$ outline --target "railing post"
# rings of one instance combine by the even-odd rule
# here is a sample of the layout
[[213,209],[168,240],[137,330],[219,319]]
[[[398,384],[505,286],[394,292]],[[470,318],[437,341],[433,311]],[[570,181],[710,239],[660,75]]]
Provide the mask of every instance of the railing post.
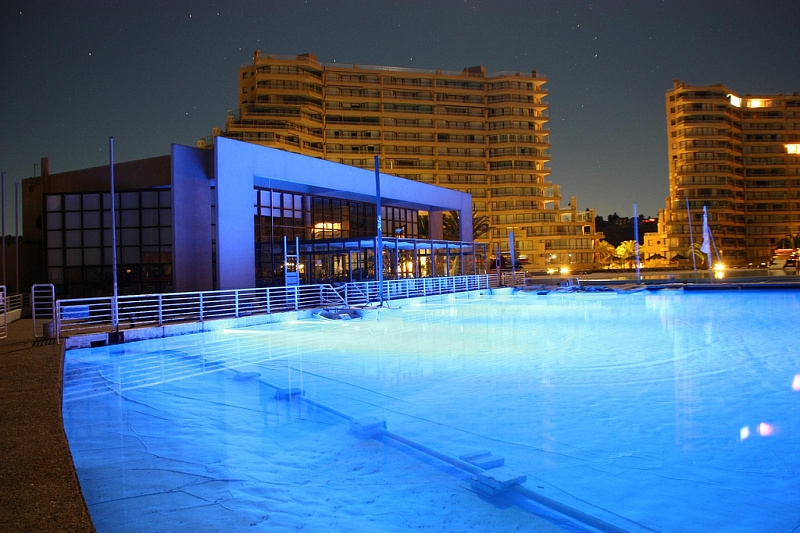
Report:
[[159,326],[163,326],[163,311],[162,294],[159,293],[157,296],[157,316],[158,324]]
[[267,287],[264,288],[265,293],[266,307],[266,313],[269,314],[271,313],[270,306],[270,289]]
[[234,293],[235,308],[234,311],[234,317],[237,318],[239,317],[239,290],[235,288]]
[[349,307],[349,290],[350,284],[348,283],[345,284],[345,289],[344,293],[345,297],[345,305]]
[[199,291],[199,305],[200,321],[202,322],[204,321],[203,304],[203,293]]

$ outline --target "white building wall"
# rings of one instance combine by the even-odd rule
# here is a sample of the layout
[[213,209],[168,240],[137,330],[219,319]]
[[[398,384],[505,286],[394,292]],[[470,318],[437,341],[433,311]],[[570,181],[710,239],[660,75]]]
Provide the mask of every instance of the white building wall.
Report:
[[[217,233],[217,264],[219,289],[255,287],[254,218],[254,186],[375,203],[376,181],[374,172],[284,151],[217,136],[215,140],[214,172],[216,177]],[[381,197],[383,205],[428,211],[433,214],[453,210],[460,212],[462,241],[472,241],[472,202],[469,194],[400,178],[381,173]]]

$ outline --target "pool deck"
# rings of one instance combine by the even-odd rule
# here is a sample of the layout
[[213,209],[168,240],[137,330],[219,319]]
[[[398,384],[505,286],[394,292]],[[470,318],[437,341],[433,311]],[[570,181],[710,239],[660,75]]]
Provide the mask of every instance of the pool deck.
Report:
[[54,531],[95,532],[89,512],[82,495],[63,426],[62,413],[62,397],[63,347],[52,340],[34,339],[32,320],[24,319],[8,324],[8,338],[0,340],[0,487],[0,531],[37,532]]

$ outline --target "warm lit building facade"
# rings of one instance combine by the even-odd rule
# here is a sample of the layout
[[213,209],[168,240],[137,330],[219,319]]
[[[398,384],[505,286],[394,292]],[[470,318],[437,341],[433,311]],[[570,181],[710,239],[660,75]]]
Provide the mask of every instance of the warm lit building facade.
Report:
[[[509,234],[513,231],[516,255],[527,259],[530,268],[542,269],[553,263],[571,263],[576,270],[596,266],[596,245],[603,236],[595,231],[594,210],[579,211],[574,198],[563,208],[560,187],[548,181],[550,160],[546,79],[535,72],[487,74],[483,67],[470,67],[461,72],[428,71],[399,68],[320,63],[311,53],[293,57],[262,55],[256,50],[253,64],[239,69],[239,111],[229,116],[225,129],[214,134],[372,170],[376,154],[383,172],[416,181],[471,193],[475,217],[486,217],[491,229],[477,240],[488,243],[490,250],[510,251]],[[199,146],[208,146],[214,139],[200,141]]]
[[733,265],[757,264],[769,260],[779,241],[786,236],[800,234],[800,163],[797,152],[800,141],[800,95],[738,95],[723,85],[693,86],[675,80],[674,87],[666,93],[666,108],[670,166],[669,173],[670,190],[664,215],[669,255],[687,255],[693,243],[701,242],[703,206],[707,207],[709,221],[715,244],[724,262]]

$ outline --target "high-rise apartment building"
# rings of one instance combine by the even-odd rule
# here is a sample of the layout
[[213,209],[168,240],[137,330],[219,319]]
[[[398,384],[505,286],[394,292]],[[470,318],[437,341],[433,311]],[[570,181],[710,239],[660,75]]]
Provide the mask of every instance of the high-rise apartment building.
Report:
[[510,251],[509,234],[513,231],[515,252],[534,269],[571,264],[573,270],[596,266],[596,246],[603,235],[595,233],[594,210],[579,211],[574,196],[566,207],[562,207],[560,187],[548,181],[550,161],[546,78],[534,72],[527,74],[508,72],[488,75],[483,67],[470,67],[461,72],[428,71],[391,67],[332,64],[320,63],[312,53],[293,57],[262,55],[256,50],[252,64],[239,69],[239,109],[228,117],[225,129],[215,134],[368,169],[374,168],[374,156],[378,155],[382,171],[405,178],[468,192],[473,196],[474,217],[486,217],[490,231],[476,239],[490,244],[490,250]]
[[738,265],[768,261],[781,239],[800,233],[800,162],[797,157],[800,138],[800,95],[739,95],[723,85],[693,86],[675,80],[673,88],[666,93],[666,108],[670,166],[669,177],[670,190],[663,216],[669,254],[687,255],[693,242],[698,243],[702,240],[702,210],[706,207],[715,245],[725,263]]

